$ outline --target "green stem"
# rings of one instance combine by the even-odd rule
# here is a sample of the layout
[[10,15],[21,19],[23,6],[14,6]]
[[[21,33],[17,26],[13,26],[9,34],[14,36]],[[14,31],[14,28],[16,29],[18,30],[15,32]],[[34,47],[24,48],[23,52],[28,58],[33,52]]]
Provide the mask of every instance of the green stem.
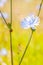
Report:
[[10,34],[10,44],[11,56],[11,65],[13,65],[13,54],[12,43],[12,30],[11,32],[12,28],[12,0],[10,0],[10,32],[9,30]]
[[19,65],[21,65],[23,59],[26,52],[31,40],[33,33],[33,29],[32,32],[27,44],[23,54],[19,63]]
[[11,23],[11,27],[12,25],[12,0],[11,0],[10,5],[11,6],[10,10],[11,18],[10,17]]
[[8,28],[8,25],[1,11],[0,12],[2,17],[4,21]]
[[11,36],[12,32],[10,30],[10,44],[11,56],[11,65],[13,65],[13,56],[12,45],[12,34]]
[[38,17],[40,14],[41,9],[43,1],[43,0],[42,0],[40,4],[39,12],[38,13]]

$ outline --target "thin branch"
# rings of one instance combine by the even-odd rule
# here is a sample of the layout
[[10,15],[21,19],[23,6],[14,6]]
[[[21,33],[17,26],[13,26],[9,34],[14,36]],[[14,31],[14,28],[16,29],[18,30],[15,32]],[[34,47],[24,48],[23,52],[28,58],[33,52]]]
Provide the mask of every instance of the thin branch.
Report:
[[33,30],[32,32],[27,44],[23,54],[19,63],[19,65],[21,65],[23,59],[26,52],[31,40],[33,34]]
[[12,45],[12,37],[11,33],[13,32],[10,32],[10,43],[11,55],[11,65],[13,65],[13,56]]
[[38,17],[40,14],[41,9],[43,1],[43,0],[42,0],[40,4],[39,12],[38,13]]
[[[10,15],[11,13],[10,17],[11,15],[10,19],[10,23],[7,24],[7,23],[1,11],[0,12],[3,19],[9,29],[10,37],[10,44],[11,56],[11,65],[13,65],[13,55],[12,44],[12,0],[10,0]],[[10,27],[9,28],[9,26],[10,26]]]
[[0,12],[2,17],[4,21],[8,28],[8,25],[1,11]]
[[10,21],[11,19],[11,26],[12,24],[12,0],[11,0],[10,5],[11,6],[10,11],[11,16]]
[[10,45],[11,57],[11,65],[13,65],[13,54],[12,43],[12,0],[10,0],[10,32],[9,30],[10,34]]

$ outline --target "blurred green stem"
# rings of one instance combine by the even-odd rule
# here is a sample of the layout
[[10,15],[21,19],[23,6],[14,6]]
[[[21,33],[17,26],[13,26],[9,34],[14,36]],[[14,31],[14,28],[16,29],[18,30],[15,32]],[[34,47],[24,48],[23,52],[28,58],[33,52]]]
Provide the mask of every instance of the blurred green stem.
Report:
[[41,9],[43,2],[43,0],[42,0],[40,4],[39,12],[38,13],[38,17],[40,14]]
[[10,29],[9,33],[10,31],[10,44],[11,56],[11,65],[13,65],[13,54],[12,43],[12,0],[10,0],[10,22],[9,27]]
[[10,44],[11,56],[11,65],[13,65],[13,55],[12,44],[12,32],[10,30]]
[[1,11],[0,12],[3,19],[9,30],[10,36],[10,45],[11,57],[11,65],[13,65],[13,55],[12,44],[12,0],[10,0],[10,23],[7,24],[7,23]]
[[8,28],[8,25],[1,11],[0,12],[0,13],[4,21]]
[[19,63],[19,65],[21,65],[21,63],[23,59],[28,47],[31,40],[33,33],[33,29],[29,39],[25,49],[23,54]]

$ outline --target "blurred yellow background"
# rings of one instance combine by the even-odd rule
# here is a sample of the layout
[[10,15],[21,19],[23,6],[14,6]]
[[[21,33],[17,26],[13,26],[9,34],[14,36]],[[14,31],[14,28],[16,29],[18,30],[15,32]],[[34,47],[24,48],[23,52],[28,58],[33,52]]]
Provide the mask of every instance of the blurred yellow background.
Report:
[[[13,4],[12,7],[12,17],[13,15],[12,24],[13,31],[12,34],[12,39],[13,51],[13,55],[14,65],[18,65],[19,62],[23,53],[29,38],[31,33],[31,30],[30,29],[26,30],[22,29],[20,25],[20,23],[24,17],[30,15],[28,14],[34,13],[36,16],[38,14],[39,6],[41,2],[41,0],[11,0],[13,1],[12,4]],[[21,64],[22,65],[43,65],[43,4],[42,7],[39,18],[40,18],[40,25],[39,25],[34,33],[29,46],[23,60]],[[10,54],[11,56],[10,51],[10,40],[9,42],[10,39],[9,34],[9,30],[1,17],[0,18],[0,51],[3,47],[4,48],[7,50],[7,55],[3,56],[0,55],[0,65],[11,65],[11,61]],[[3,5],[5,6],[0,7],[0,9],[3,13],[7,13],[8,14],[8,18],[6,18],[7,23],[11,22],[10,21],[10,0],[6,0],[8,1]]]

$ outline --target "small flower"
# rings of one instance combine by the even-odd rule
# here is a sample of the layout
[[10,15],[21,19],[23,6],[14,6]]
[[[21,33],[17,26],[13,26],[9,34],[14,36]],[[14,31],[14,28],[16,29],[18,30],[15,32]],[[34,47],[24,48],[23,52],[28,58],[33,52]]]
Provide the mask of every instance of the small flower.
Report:
[[4,47],[2,50],[1,48],[0,55],[2,56],[6,56],[7,55],[7,51]]
[[[8,14],[5,12],[6,13],[2,13],[5,19],[8,19]],[[1,13],[0,14],[0,18],[2,18]]]
[[30,28],[34,30],[37,25],[39,25],[39,17],[32,15],[25,17],[21,23],[22,28],[26,29]]
[[0,7],[3,7],[7,0],[0,0]]

